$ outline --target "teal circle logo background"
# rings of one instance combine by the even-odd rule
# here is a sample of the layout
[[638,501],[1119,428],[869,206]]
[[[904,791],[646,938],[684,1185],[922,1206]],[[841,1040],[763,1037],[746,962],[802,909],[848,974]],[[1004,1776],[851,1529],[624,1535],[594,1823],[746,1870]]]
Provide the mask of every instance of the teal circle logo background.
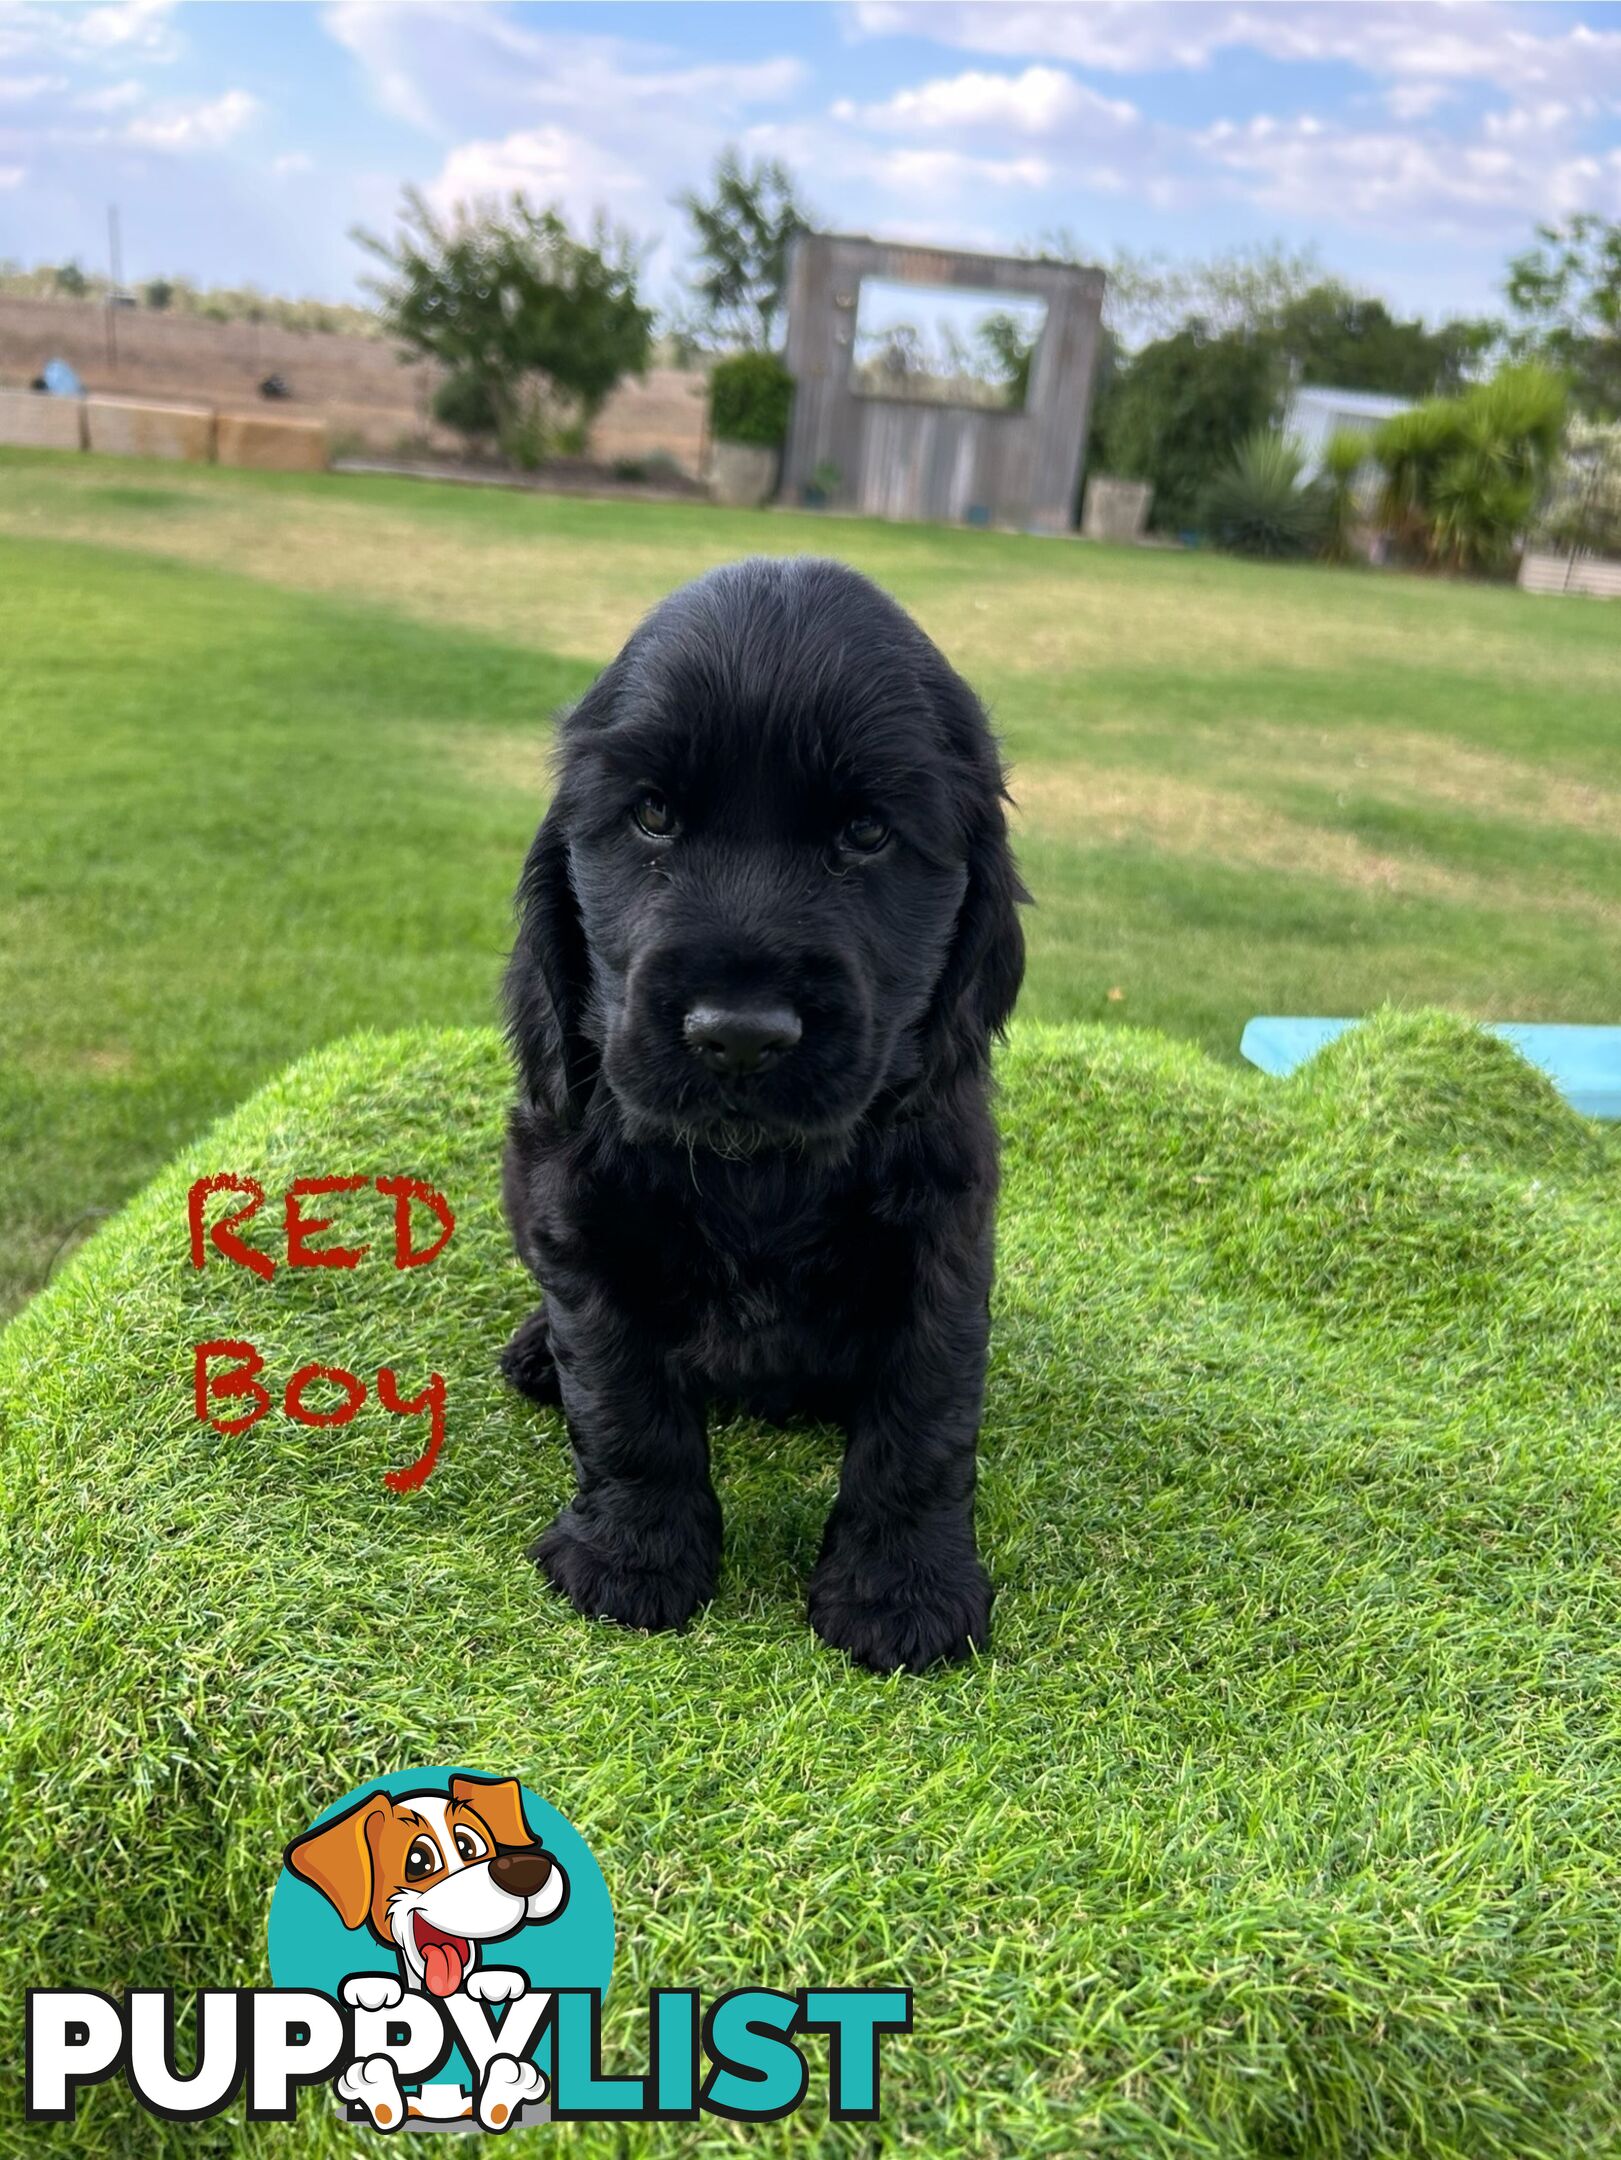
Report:
[[[561,1864],[570,1886],[566,1905],[556,1920],[522,1926],[512,1934],[485,1946],[481,1963],[524,1972],[532,1989],[583,1988],[607,1996],[616,1941],[611,1900],[603,1875],[583,1838],[560,1812],[519,1779],[525,1821],[532,1832]],[[271,1978],[275,1987],[313,1989],[337,1998],[342,1980],[354,1973],[400,1974],[399,1958],[364,1926],[349,1931],[327,1897],[283,1866],[273,1894],[267,1928]],[[314,1830],[378,1790],[397,1797],[413,1793],[448,1794],[452,1776],[483,1778],[506,1774],[458,1766],[408,1769],[371,1779],[336,1800],[306,1826]]]

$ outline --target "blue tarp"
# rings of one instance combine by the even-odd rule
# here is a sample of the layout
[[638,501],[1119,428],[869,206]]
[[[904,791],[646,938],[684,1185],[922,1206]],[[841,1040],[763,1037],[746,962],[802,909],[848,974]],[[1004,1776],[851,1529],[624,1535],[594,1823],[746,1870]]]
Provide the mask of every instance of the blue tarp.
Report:
[[[1528,1061],[1546,1073],[1573,1108],[1592,1117],[1621,1121],[1621,1026],[1508,1023],[1484,1023],[1487,1030],[1512,1044]],[[1241,1055],[1262,1070],[1279,1076],[1291,1072],[1356,1022],[1351,1019],[1291,1016],[1259,1016],[1248,1021],[1241,1040]]]

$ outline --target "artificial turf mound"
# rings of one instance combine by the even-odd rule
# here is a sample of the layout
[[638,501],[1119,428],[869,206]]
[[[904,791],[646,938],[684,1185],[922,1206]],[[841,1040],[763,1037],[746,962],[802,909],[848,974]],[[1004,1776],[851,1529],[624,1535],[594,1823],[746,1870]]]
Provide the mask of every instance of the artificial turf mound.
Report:
[[[0,2050],[16,2065],[25,1986],[262,1984],[265,1909],[284,1840],[360,1779],[411,1762],[463,1762],[524,1776],[577,1823],[606,1870],[621,1930],[606,2059],[642,2068],[646,1986],[911,1982],[917,2029],[886,2045],[884,2143],[925,2153],[1553,2156],[1611,2148],[1621,2131],[1616,1527],[1621,1300],[1620,1152],[1502,1045],[1452,1020],[1385,1018],[1345,1038],[1288,1084],[1235,1073],[1158,1038],[1107,1031],[1020,1031],[1003,1062],[1008,1174],[980,1522],[999,1598],[990,1658],[920,1682],[859,1676],[809,1636],[801,1591],[836,1474],[828,1435],[721,1427],[715,1445],[730,1542],[720,1596],[688,1636],[646,1639],[576,1618],[518,1557],[570,1483],[555,1427],[496,1383],[493,1357],[529,1295],[497,1218],[495,1164],[507,1075],[492,1036],[458,1033],[360,1039],[310,1057],[216,1128],[97,1238],[0,1341],[4,1528]],[[296,1174],[413,1171],[453,1195],[458,1236],[433,1268],[251,1277],[187,1264],[186,1186],[221,1167],[252,1171],[274,1195]],[[271,1416],[234,1441],[194,1421],[190,1347],[212,1335],[252,1337],[280,1379],[308,1359],[447,1375],[451,1438],[425,1489],[395,1498],[381,1474],[413,1450],[377,1412],[325,1434]],[[24,2125],[10,2079],[5,2152],[354,2151],[313,2095],[296,2130],[159,2124],[104,2085],[60,2132]],[[550,2131],[585,2150],[732,2150],[737,2132],[713,2119],[691,2129]],[[758,2151],[873,2150],[873,2134],[806,2114],[748,2135]]]

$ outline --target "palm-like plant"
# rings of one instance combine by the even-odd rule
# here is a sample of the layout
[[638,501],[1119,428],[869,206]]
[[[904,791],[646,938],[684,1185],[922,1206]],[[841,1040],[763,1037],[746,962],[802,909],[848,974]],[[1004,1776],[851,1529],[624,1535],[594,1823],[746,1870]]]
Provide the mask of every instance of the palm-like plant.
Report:
[[1359,480],[1371,460],[1371,446],[1368,434],[1347,428],[1336,431],[1322,448],[1323,472],[1321,490],[1324,509],[1324,525],[1321,551],[1326,560],[1344,562],[1352,558],[1352,534],[1363,505]]
[[1533,364],[1508,369],[1457,398],[1433,400],[1386,420],[1374,436],[1373,449],[1385,472],[1380,514],[1397,543],[1435,567],[1476,573],[1502,569],[1529,520],[1561,443],[1567,396],[1562,379]]
[[1324,506],[1320,494],[1301,485],[1304,459],[1298,443],[1279,433],[1262,429],[1246,438],[1239,446],[1230,465],[1212,482],[1205,498],[1204,523],[1217,544],[1242,554],[1273,559],[1296,557],[1310,553],[1324,530]]

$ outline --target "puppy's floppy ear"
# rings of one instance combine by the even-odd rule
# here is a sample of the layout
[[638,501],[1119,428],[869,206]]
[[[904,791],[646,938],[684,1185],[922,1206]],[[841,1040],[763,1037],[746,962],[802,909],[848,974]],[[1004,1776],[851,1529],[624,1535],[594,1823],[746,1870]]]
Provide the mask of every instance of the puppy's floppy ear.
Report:
[[971,1037],[982,1046],[1004,1029],[1014,1009],[1025,968],[1025,942],[1017,909],[1030,898],[1017,873],[1008,836],[999,774],[995,792],[987,801],[971,838],[967,887],[930,1018],[929,1031],[942,1039]]
[[954,1063],[965,1055],[983,1057],[1012,1014],[1024,974],[1025,944],[1017,908],[1031,899],[1018,875],[1007,831],[1005,781],[984,709],[966,683],[950,671],[939,700],[964,771],[968,879],[945,964],[921,1030],[923,1086],[943,1062]]
[[287,1867],[326,1896],[347,1929],[359,1928],[368,1918],[374,1889],[373,1856],[369,1828],[393,1810],[387,1793],[373,1792],[344,1813],[288,1845],[284,1856]]
[[477,1811],[501,1847],[525,1847],[539,1842],[527,1825],[523,1813],[521,1788],[514,1779],[487,1779],[454,1775],[450,1788],[452,1799],[461,1801]]
[[579,1122],[597,1073],[597,1051],[583,1036],[583,1015],[590,985],[585,937],[569,869],[566,802],[561,790],[544,818],[526,860],[518,892],[519,932],[504,981],[509,1035],[528,1097],[566,1125]]

